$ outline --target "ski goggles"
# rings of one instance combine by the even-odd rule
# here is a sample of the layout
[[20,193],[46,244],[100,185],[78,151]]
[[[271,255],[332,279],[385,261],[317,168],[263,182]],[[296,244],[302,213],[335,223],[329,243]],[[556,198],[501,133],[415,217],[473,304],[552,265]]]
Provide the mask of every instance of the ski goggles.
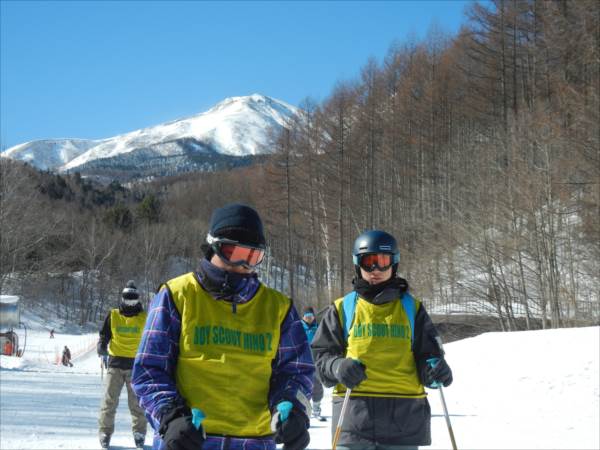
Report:
[[388,270],[394,262],[393,255],[386,253],[377,253],[375,254],[366,254],[359,256],[358,262],[360,267],[367,272],[371,272],[375,270],[384,271]]
[[140,301],[139,299],[129,299],[123,298],[122,300],[123,304],[127,305],[128,306],[134,306],[141,302]]
[[265,252],[264,248],[260,248],[246,245],[240,243],[229,239],[214,237],[208,233],[207,237],[207,241],[220,258],[221,258],[228,264],[234,266],[243,266],[249,268],[254,268],[262,262]]

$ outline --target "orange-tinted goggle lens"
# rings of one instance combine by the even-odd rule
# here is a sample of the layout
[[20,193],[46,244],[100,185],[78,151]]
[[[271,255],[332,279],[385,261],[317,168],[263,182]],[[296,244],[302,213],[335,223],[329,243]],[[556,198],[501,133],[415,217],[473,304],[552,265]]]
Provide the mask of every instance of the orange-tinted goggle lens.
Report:
[[392,255],[388,254],[378,253],[380,254],[368,254],[361,257],[360,262],[360,267],[369,272],[373,271],[376,268],[382,271],[387,270],[392,264]]
[[233,244],[220,244],[220,254],[232,264],[245,264],[252,267],[258,265],[262,260],[264,256],[264,249],[245,247]]

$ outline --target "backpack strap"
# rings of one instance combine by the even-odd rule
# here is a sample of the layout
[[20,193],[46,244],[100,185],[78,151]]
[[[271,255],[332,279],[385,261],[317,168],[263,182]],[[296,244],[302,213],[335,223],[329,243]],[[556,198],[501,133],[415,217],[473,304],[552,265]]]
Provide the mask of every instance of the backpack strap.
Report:
[[410,324],[411,336],[411,347],[414,342],[414,334],[416,311],[416,303],[414,298],[407,292],[405,292],[402,297],[401,301],[407,316]]
[[[353,323],[354,316],[358,295],[356,291],[351,291],[344,296],[342,303],[343,314],[342,321],[344,336],[347,343],[350,328]],[[414,297],[406,291],[401,298],[402,304],[409,321],[411,333],[411,346],[414,342],[414,334],[416,311],[416,303]]]
[[349,333],[349,329],[351,328],[353,322],[355,309],[358,296],[358,293],[355,291],[351,291],[344,296],[343,301],[343,314],[342,321],[344,336],[345,341],[347,342]]

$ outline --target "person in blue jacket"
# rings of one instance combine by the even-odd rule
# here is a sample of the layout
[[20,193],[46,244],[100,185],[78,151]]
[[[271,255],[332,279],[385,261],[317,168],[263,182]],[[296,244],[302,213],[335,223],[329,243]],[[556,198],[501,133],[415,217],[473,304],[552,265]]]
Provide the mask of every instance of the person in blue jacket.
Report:
[[[312,306],[308,306],[303,309],[302,324],[307,337],[308,342],[311,343],[317,330],[318,326],[314,309]],[[318,377],[318,375],[315,371],[315,378],[313,382],[312,399],[312,408],[313,416],[321,420],[324,420],[321,414],[321,402],[324,392],[323,386]]]
[[266,246],[261,219],[255,210],[245,205],[230,204],[213,211],[204,248],[205,255],[198,270],[172,279],[163,284],[152,301],[133,369],[132,385],[155,432],[153,448],[159,450],[237,449],[241,450],[276,449],[276,443],[283,443],[286,450],[303,450],[311,440],[308,433],[312,384],[315,370],[309,345],[298,314],[289,298],[261,283],[255,270],[263,258]]

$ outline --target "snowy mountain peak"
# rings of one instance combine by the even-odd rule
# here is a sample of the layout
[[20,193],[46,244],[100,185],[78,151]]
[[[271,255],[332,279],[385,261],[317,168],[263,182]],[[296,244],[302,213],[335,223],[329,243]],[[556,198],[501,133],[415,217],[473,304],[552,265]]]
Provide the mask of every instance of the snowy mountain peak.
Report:
[[225,99],[206,112],[199,115],[224,114],[238,114],[243,113],[256,114],[273,117],[280,125],[284,126],[287,119],[298,113],[296,108],[282,101],[274,99],[270,97],[259,94],[253,94],[249,96],[230,97]]
[[211,110],[224,107],[228,105],[235,104],[259,104],[280,103],[285,104],[284,102],[278,101],[266,96],[256,93],[248,96],[238,96],[228,97],[223,100],[214,106]]
[[259,94],[254,94],[247,96],[229,97],[220,102],[207,111],[192,116],[137,130],[110,138],[101,140],[66,139],[40,140],[21,144],[5,151],[1,156],[25,161],[41,169],[64,171],[79,170],[92,164],[97,164],[102,160],[113,166],[122,165],[123,161],[141,160],[151,158],[160,158],[163,162],[171,158],[176,158],[193,153],[200,154],[218,154],[234,157],[240,157],[271,153],[270,132],[282,129],[290,119],[297,114],[297,108],[284,102]]

